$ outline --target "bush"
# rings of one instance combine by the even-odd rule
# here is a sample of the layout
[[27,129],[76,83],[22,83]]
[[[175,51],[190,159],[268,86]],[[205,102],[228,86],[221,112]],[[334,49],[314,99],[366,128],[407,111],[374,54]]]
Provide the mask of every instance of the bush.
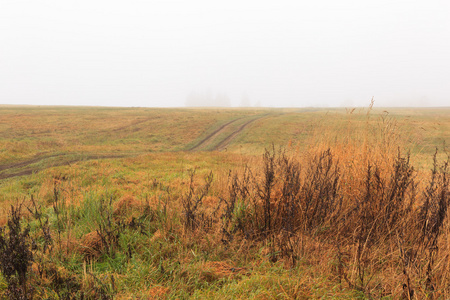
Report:
[[4,228],[0,228],[0,267],[3,275],[8,283],[7,296],[11,299],[30,299],[32,296],[32,288],[27,287],[27,273],[33,259],[29,234],[30,227],[22,228],[20,215],[21,205],[17,207],[12,206],[10,216],[7,223],[8,231]]

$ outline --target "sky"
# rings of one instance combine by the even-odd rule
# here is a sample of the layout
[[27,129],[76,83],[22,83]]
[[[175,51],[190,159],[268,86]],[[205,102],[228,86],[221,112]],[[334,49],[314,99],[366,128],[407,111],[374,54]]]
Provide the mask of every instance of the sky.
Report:
[[424,0],[379,0],[373,1],[357,0],[259,1],[169,0],[122,1],[114,0],[0,0],[0,104],[125,106],[130,107],[235,106],[292,107],[341,107],[368,106],[373,96],[376,106],[450,106],[450,1]]

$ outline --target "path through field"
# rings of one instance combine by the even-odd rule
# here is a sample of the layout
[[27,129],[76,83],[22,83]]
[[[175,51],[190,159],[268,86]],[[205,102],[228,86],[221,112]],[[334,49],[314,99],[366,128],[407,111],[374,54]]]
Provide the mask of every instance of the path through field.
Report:
[[28,175],[52,167],[67,165],[80,161],[85,161],[95,159],[120,158],[130,157],[130,154],[116,155],[96,155],[56,154],[51,155],[39,155],[31,159],[17,163],[7,164],[0,165],[0,180],[19,176]]
[[229,135],[217,145],[215,146],[214,150],[216,150],[220,151],[226,149],[226,148],[237,136],[239,134],[247,127],[252,123],[259,119],[260,119],[266,116],[267,115],[263,115],[248,121],[242,125],[235,131]]
[[232,120],[221,126],[206,137],[204,138],[195,145],[188,150],[190,151],[198,151],[213,140],[223,131],[227,128],[233,123],[243,118],[238,118],[233,120]]
[[219,151],[223,150],[246,128],[252,123],[258,120],[267,116],[268,114],[260,115],[246,120],[244,123],[239,126],[239,121],[245,118],[238,118],[228,122],[217,129],[197,143],[197,144],[189,149],[189,151]]
[[[17,162],[5,164],[0,164],[0,180],[19,176],[28,175],[53,167],[68,165],[80,161],[84,161],[96,159],[123,158],[137,156],[144,153],[139,152],[115,154],[85,153],[50,153],[41,153],[29,159]],[[222,125],[209,134],[194,145],[187,149],[187,151],[223,151],[251,124],[256,121],[266,117],[271,114],[258,114],[260,115],[245,117],[239,117],[231,120]],[[148,121],[148,119],[141,119],[131,125],[136,125]],[[117,130],[122,130],[130,126],[114,129]]]

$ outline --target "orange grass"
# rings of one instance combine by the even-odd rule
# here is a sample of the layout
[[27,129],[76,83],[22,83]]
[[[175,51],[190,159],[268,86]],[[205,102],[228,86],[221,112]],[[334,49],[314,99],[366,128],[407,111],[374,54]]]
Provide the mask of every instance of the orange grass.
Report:
[[[134,297],[169,299],[184,298],[347,298],[448,298],[450,282],[448,257],[450,249],[448,212],[436,231],[430,224],[437,224],[437,213],[443,206],[435,197],[426,216],[422,218],[432,163],[432,144],[448,140],[448,115],[441,111],[421,110],[397,110],[387,113],[376,109],[315,111],[297,110],[277,110],[251,124],[236,137],[225,151],[203,152],[178,151],[206,136],[221,124],[233,118],[252,118],[268,111],[234,110],[217,111],[205,110],[46,108],[1,108],[5,117],[0,120],[2,163],[22,161],[41,153],[126,153],[130,157],[83,160],[55,167],[43,166],[38,173],[0,180],[0,227],[6,223],[11,205],[23,204],[23,221],[32,225],[31,238],[36,241],[35,262],[29,272],[29,285],[35,288],[35,294],[51,297],[57,293],[88,298],[115,297],[119,299]],[[414,187],[408,186],[404,196],[389,200],[390,183],[403,184],[396,168],[408,169],[407,154],[410,149]],[[213,184],[187,216],[185,206],[191,186],[193,204],[204,191],[206,177],[212,170]],[[411,119],[428,129],[438,122],[440,127],[425,137],[410,124]],[[44,250],[44,233],[48,228],[53,242]],[[272,158],[274,179],[266,186]],[[32,208],[31,195],[38,205],[41,220]],[[437,158],[442,164],[447,154],[442,148]],[[5,295],[5,280],[0,277],[0,294]],[[377,189],[377,175],[386,187]],[[59,285],[49,278],[59,278],[66,283]],[[275,150],[262,155],[264,147]],[[448,186],[442,195],[448,199]],[[438,188],[445,185],[436,179]],[[292,180],[299,170],[298,181]],[[319,202],[326,198],[334,203]],[[223,136],[211,142],[219,143]],[[324,172],[329,163],[329,173]]]

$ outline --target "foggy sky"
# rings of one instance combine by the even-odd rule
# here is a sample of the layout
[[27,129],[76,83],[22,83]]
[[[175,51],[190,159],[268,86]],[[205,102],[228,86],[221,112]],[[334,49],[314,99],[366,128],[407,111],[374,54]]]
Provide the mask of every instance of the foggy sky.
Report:
[[[283,1],[199,1],[147,0],[143,1],[89,0],[66,1],[30,0],[0,0],[0,104],[35,104],[176,107],[205,99],[205,105],[251,105],[280,107],[331,106],[367,106],[373,96],[376,106],[450,106],[450,1],[345,0]],[[200,100],[192,100],[193,95],[202,95]],[[220,103],[214,103],[215,99],[222,99]]]

